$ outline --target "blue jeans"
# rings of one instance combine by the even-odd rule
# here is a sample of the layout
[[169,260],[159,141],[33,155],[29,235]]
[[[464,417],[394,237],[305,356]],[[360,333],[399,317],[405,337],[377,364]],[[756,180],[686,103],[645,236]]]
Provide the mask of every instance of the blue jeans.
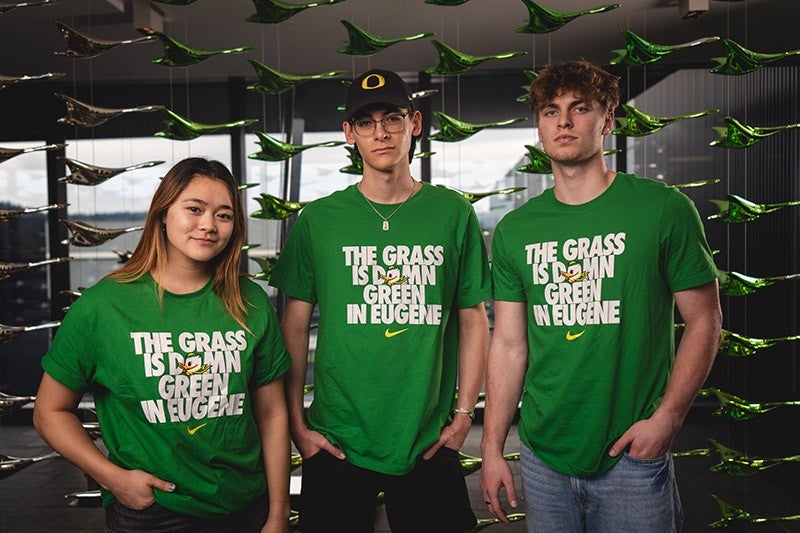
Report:
[[589,478],[576,478],[557,472],[546,465],[525,445],[521,443],[521,465],[527,528],[529,532],[590,533],[624,532],[631,533],[676,533],[682,529],[683,515],[670,452],[655,459],[637,459],[624,454],[616,465],[606,472]]

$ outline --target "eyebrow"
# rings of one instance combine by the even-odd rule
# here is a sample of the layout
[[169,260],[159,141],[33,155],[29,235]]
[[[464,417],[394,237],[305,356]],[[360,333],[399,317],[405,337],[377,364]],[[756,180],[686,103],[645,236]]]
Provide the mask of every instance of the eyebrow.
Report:
[[[183,203],[192,202],[200,203],[201,204],[207,207],[208,203],[208,202],[202,199],[198,198],[187,198],[182,200]],[[221,209],[226,209],[233,210],[233,208],[226,204],[224,204],[218,207]]]

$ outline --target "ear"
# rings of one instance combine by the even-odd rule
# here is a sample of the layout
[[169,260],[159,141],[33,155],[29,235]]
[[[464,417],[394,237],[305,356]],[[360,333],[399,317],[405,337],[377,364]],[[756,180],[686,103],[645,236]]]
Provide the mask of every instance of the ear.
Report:
[[420,136],[422,129],[422,115],[419,110],[415,110],[413,113],[411,118],[412,122],[412,136],[416,137]]
[[603,129],[603,136],[609,135],[613,128],[615,123],[614,114],[613,110],[607,114],[605,122]]
[[352,127],[351,123],[345,120],[342,124],[342,128],[345,135],[346,140],[348,144],[354,145],[356,141],[355,134]]

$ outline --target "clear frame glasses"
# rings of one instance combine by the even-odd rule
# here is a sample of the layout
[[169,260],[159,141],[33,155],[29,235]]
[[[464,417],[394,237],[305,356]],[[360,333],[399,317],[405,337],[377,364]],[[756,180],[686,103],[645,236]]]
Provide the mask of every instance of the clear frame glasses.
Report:
[[405,125],[404,120],[408,115],[407,113],[392,113],[378,120],[366,117],[357,119],[351,123],[356,133],[360,136],[364,137],[371,136],[375,131],[379,122],[386,133],[397,133],[403,130]]

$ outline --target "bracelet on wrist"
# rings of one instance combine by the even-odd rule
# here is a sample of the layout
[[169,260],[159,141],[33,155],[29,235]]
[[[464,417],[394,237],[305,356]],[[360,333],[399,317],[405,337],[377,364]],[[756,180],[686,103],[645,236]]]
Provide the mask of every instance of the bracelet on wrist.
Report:
[[467,415],[470,419],[474,419],[475,414],[474,411],[463,408],[457,407],[452,410],[452,415],[454,415],[458,413],[462,413]]

